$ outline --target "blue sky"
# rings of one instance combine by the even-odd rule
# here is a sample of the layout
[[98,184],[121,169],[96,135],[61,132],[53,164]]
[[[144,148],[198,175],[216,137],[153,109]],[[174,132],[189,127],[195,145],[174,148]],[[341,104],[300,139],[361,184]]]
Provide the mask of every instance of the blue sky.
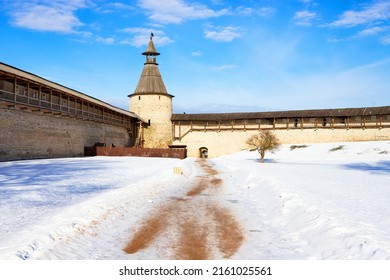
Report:
[[158,58],[160,70],[168,92],[174,96],[174,113],[263,111],[378,106],[390,106],[390,0],[351,1],[341,0],[244,0],[240,1],[224,0],[135,0],[131,1],[75,0],[0,0],[0,61],[33,73],[100,99],[125,109],[129,107],[128,95],[134,91],[143,67],[144,58],[141,54],[145,49],[151,32],[155,34],[154,41],[157,49],[161,54]]

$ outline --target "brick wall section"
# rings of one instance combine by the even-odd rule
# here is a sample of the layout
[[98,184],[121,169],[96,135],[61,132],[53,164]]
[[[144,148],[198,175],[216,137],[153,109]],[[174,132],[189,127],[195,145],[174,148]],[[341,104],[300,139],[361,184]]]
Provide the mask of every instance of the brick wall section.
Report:
[[127,156],[150,157],[176,158],[183,159],[187,157],[187,149],[178,149],[172,148],[168,149],[156,148],[143,148],[121,147],[85,147],[85,155],[88,156]]

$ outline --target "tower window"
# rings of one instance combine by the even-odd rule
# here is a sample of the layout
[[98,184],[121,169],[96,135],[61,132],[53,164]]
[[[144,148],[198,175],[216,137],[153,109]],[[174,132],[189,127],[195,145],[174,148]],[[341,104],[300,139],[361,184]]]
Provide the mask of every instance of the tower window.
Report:
[[139,95],[138,100],[141,100],[141,96],[140,97]]

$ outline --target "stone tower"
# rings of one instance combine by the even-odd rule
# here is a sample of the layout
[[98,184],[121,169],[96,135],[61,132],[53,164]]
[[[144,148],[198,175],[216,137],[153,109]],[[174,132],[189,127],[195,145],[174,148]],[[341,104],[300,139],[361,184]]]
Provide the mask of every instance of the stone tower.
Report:
[[144,141],[143,146],[149,148],[167,148],[168,145],[172,143],[172,124],[171,120],[172,114],[172,99],[174,96],[170,95],[167,91],[161,76],[156,59],[156,57],[161,54],[156,51],[151,35],[146,51],[141,54],[146,56],[146,61],[140,78],[134,93],[130,95],[130,111],[135,113],[149,123],[143,133],[143,137]]

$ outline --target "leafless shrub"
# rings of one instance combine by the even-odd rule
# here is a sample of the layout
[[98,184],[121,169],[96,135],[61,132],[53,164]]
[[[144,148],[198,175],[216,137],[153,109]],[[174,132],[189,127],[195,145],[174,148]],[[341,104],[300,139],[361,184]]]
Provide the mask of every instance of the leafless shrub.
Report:
[[273,132],[268,130],[261,130],[258,135],[254,135],[247,139],[246,144],[247,144],[251,147],[255,147],[255,149],[259,152],[260,156],[259,162],[261,163],[264,162],[264,158],[266,150],[267,151],[273,151],[279,148],[280,144],[279,140]]

